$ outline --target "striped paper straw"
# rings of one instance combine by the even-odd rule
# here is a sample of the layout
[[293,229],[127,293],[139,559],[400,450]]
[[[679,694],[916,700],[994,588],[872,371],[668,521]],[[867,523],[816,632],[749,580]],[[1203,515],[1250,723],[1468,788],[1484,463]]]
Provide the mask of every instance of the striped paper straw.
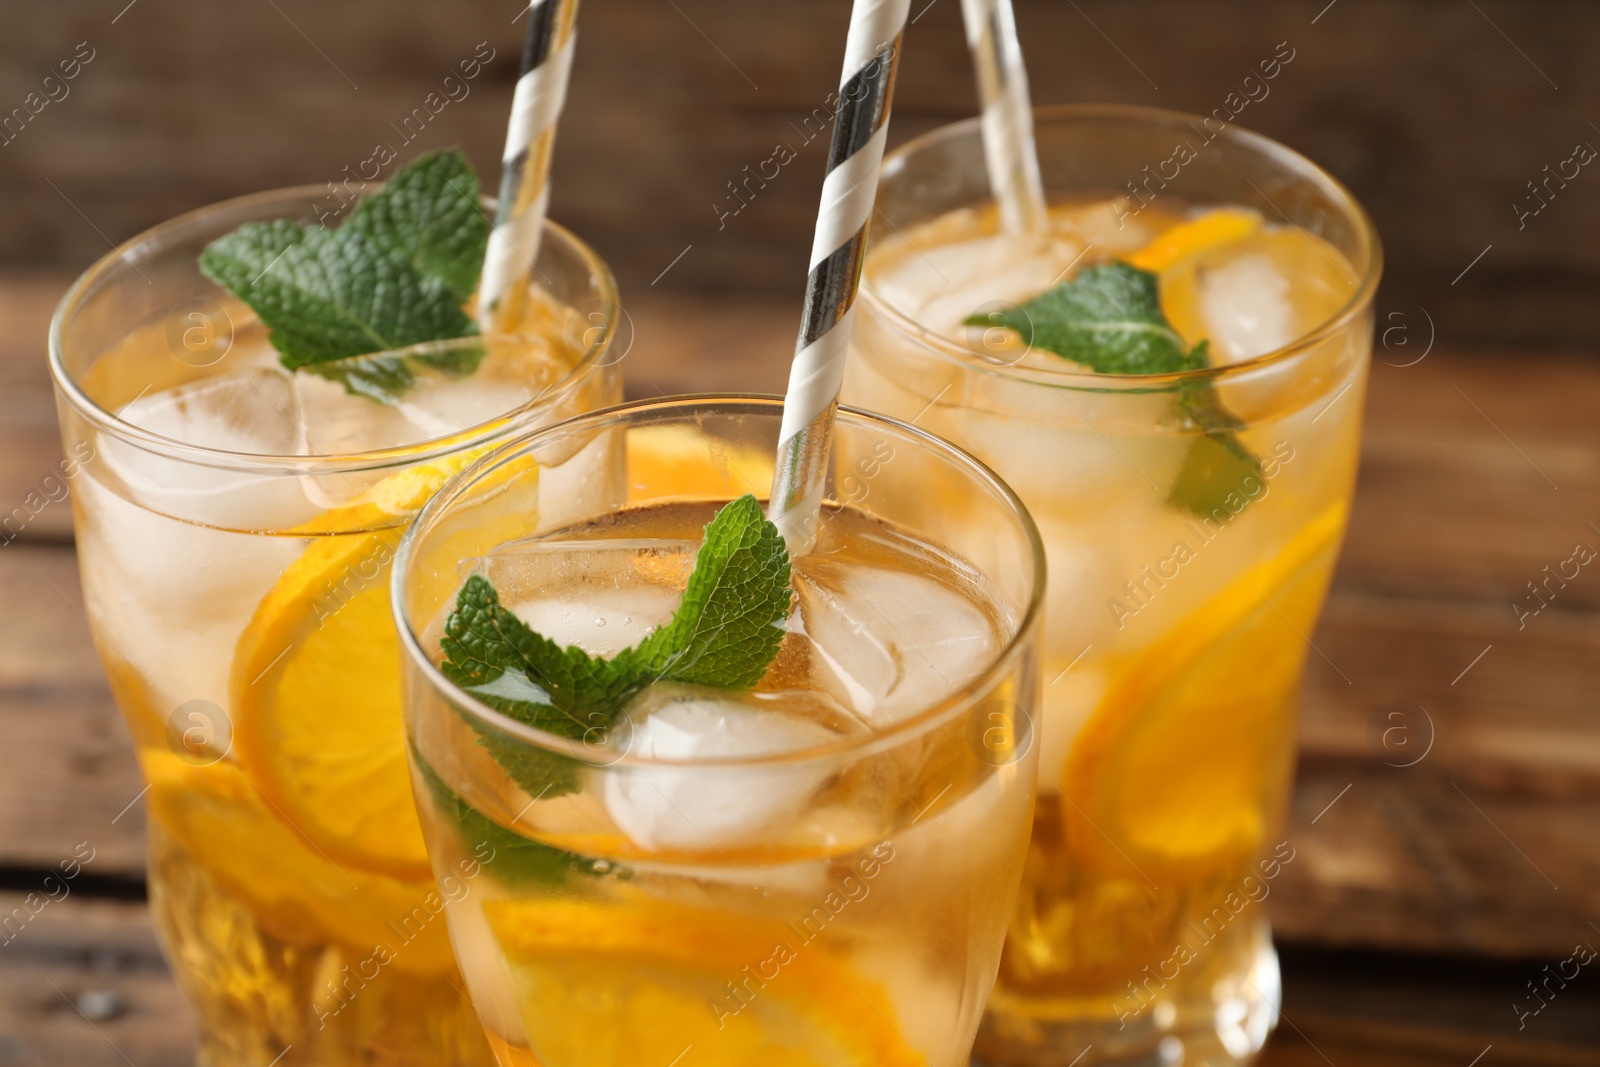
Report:
[[983,139],[990,184],[1000,208],[1002,228],[1009,232],[1041,231],[1047,225],[1047,210],[1034,135],[1027,76],[1010,0],[961,0],[982,106]]
[[813,545],[825,486],[833,424],[851,329],[868,228],[884,152],[896,68],[910,0],[855,0],[846,48],[837,112],[811,257],[803,316],[785,399],[769,514],[794,556],[808,552]]
[[530,0],[527,35],[508,128],[495,224],[489,239],[481,281],[477,316],[483,333],[508,333],[521,317],[522,297],[537,254],[549,200],[549,173],[557,123],[565,100],[574,48],[577,0]]

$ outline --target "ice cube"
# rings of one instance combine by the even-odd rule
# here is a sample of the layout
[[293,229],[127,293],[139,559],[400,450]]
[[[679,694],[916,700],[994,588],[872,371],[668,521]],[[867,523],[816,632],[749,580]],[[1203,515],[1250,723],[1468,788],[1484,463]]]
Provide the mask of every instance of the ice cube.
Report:
[[841,563],[816,556],[796,560],[799,627],[810,641],[816,680],[873,727],[889,726],[899,717],[918,711],[969,682],[984,669],[998,642],[996,626],[971,599],[931,578],[904,571]]
[[685,539],[610,537],[534,537],[503,545],[481,561],[507,606],[536,631],[562,645],[576,645],[593,655],[610,656],[637,643],[650,631],[670,619],[681,598],[681,591],[693,566],[698,543]]
[[[102,438],[101,459],[137,503],[174,517],[231,529],[286,529],[310,518],[318,509],[304,496],[298,477],[227,468],[221,460],[208,465],[169,457],[108,435]],[[301,453],[293,395],[287,376],[275,370],[253,368],[136,398],[119,412],[118,419],[144,430],[193,446],[256,456],[289,456]]]
[[341,383],[304,371],[293,376],[298,421],[307,454],[321,455],[395,448],[451,435],[493,420],[529,402],[535,396],[527,383],[437,374],[421,375],[392,406],[348,392]]
[[1209,338],[1214,361],[1233,362],[1260,356],[1289,344],[1312,331],[1335,315],[1347,302],[1355,287],[1355,272],[1337,250],[1317,235],[1295,228],[1276,227],[1262,230],[1247,239],[1203,253],[1193,264],[1163,278],[1163,303],[1175,327],[1189,339]]
[[[99,638],[113,655],[130,663],[149,685],[148,702],[159,716],[169,716],[187,701],[206,700],[223,709],[230,707],[229,672],[238,638],[265,592],[304,549],[303,540],[232,533],[166,517],[133,503],[101,482],[92,466],[75,488],[83,497],[76,540],[89,608]],[[225,717],[217,725],[219,746],[227,725]]]
[[584,600],[548,598],[524,600],[512,606],[512,611],[535,631],[562,645],[577,646],[591,655],[609,657],[640,642],[649,632],[670,619],[681,597],[677,590],[668,587],[642,585],[629,588],[587,591]]
[[[308,455],[332,455],[397,448],[446,437],[497,418],[533,399],[530,384],[430,371],[421,373],[395,404],[386,404],[347,391],[342,384],[307,371],[291,376],[302,453]],[[392,472],[383,469],[366,476],[343,472],[309,475],[304,479],[306,495],[326,509],[343,505]]]
[[1235,362],[1267,353],[1292,342],[1296,335],[1293,311],[1289,299],[1289,281],[1266,254],[1244,255],[1205,272],[1200,283],[1201,312],[1214,350],[1219,360]]
[[[763,839],[800,815],[807,802],[832,772],[826,764],[781,764],[674,768],[669,766],[615,767],[605,773],[605,802],[613,821],[632,841],[649,850],[692,851],[749,844]],[[771,755],[818,747],[843,736],[814,718],[768,705],[797,703],[805,695],[792,694],[781,700],[696,687],[662,684],[645,691],[628,710],[631,729],[613,732],[631,756],[662,762]]]
[[976,312],[1025,301],[1050,288],[1083,250],[1082,243],[1071,238],[1012,234],[998,234],[952,242],[894,248],[895,258],[880,260],[871,283],[886,302],[933,332],[964,342],[968,332],[962,321]]

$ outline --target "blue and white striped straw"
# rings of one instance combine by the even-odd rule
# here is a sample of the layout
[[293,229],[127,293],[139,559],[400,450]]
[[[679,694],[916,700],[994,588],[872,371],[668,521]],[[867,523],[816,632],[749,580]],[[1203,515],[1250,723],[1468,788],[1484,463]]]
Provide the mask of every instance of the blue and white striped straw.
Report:
[[575,43],[575,23],[578,0],[530,0],[529,24],[509,122],[495,224],[489,239],[481,281],[477,316],[483,333],[505,333],[514,328],[521,315],[522,298],[537,255],[549,199],[549,173],[557,123],[565,101]]
[[867,234],[884,153],[894,81],[910,0],[855,0],[848,37],[835,126],[812,251],[802,320],[785,400],[769,514],[793,555],[805,554],[813,546],[824,493],[835,412],[853,320]]
[[983,139],[991,188],[1000,207],[1001,227],[1008,232],[1040,231],[1047,226],[1048,216],[1035,140],[1027,76],[1015,22],[1011,0],[961,0],[968,41],[973,57],[982,109]]

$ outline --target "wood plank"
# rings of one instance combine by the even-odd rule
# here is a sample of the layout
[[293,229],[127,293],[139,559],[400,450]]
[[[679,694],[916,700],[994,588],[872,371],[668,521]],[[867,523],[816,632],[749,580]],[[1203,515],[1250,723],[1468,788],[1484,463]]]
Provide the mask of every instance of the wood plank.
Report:
[[46,361],[46,338],[52,311],[72,278],[60,271],[0,274],[0,458],[0,545],[20,534],[30,540],[62,541],[71,538],[71,508],[64,495],[71,485],[61,478],[62,451],[58,436],[55,404]]
[[[188,1067],[194,1063],[195,1039],[191,1015],[160,954],[143,905],[88,900],[76,893],[43,907],[0,948],[0,1062],[19,1067],[51,1067],[64,1063],[93,1067]],[[18,907],[29,913],[24,895],[0,893],[0,915],[12,915]]]
[[29,610],[0,612],[0,734],[7,742],[0,746],[0,866],[49,868],[72,853],[78,842],[88,842],[97,852],[91,868],[96,875],[137,877],[144,868],[143,809],[136,801],[142,789],[129,735],[113,704],[92,645],[88,623],[82,614],[76,565],[70,548],[15,544],[0,550],[0,588],[7,603],[27,605]]
[[[1261,1063],[1268,1067],[1358,1063],[1375,1067],[1462,1067],[1490,1044],[1497,1050],[1495,1061],[1555,1067],[1593,1063],[1600,1040],[1600,989],[1574,980],[1521,1028],[1510,1006],[1525,994],[1524,982],[1543,978],[1542,961],[1490,964],[1447,957],[1412,957],[1307,950],[1290,946],[1282,951],[1285,988],[1284,1017]],[[192,1017],[162,960],[145,909],[140,905],[89,900],[74,892],[11,931],[0,956],[0,1062],[30,1067],[67,1063],[111,1067],[128,1062],[147,1067],[192,1063],[195,1042]],[[21,894],[0,894],[0,916],[26,905]],[[1565,959],[1569,949],[1549,961]]]

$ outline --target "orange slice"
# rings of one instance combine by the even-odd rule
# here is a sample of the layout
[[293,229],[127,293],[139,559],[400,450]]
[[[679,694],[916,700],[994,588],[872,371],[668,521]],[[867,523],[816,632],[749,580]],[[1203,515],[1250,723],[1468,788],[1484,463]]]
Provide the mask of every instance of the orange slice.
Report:
[[1206,250],[1246,238],[1262,227],[1261,217],[1255,213],[1234,209],[1215,209],[1162,231],[1149,245],[1127,257],[1127,262],[1136,267],[1159,274]]
[[771,486],[774,462],[770,450],[740,445],[727,445],[689,425],[667,425],[637,429],[627,436],[627,455],[629,498],[634,501],[675,495],[703,499],[730,499],[749,493],[764,495]]
[[[271,806],[332,861],[405,879],[427,879],[428,859],[414,807],[403,739],[400,647],[390,612],[389,582],[392,560],[404,528],[395,519],[415,512],[474,455],[464,454],[406,470],[382,481],[351,505],[328,512],[292,533],[319,534],[263,599],[237,643],[230,681],[236,750],[245,772]],[[530,528],[535,515],[510,506],[495,511],[500,520],[473,532],[507,541]],[[522,463],[523,484],[537,485],[537,467]],[[332,534],[353,528],[368,533]]]
[[1326,589],[1346,515],[1343,503],[1329,508],[1300,529],[1280,552],[1247,571],[1122,670],[1077,738],[1064,766],[1062,811],[1068,845],[1080,859],[1105,872],[1151,878],[1165,889],[1191,884],[1258,851],[1288,784],[1295,697],[1309,638]]
[[350,947],[358,958],[365,958],[382,945],[393,955],[392,966],[409,973],[435,974],[451,970],[453,963],[443,913],[425,903],[434,889],[432,878],[408,882],[338,864],[309,846],[253,786],[238,766],[228,761],[198,767],[162,748],[141,748],[141,765],[149,785],[148,802],[151,820],[172,837],[209,876],[247,903],[259,923],[273,936],[291,943],[317,945],[330,941]]
[[896,1031],[893,1006],[881,985],[858,973],[818,943],[804,943],[786,925],[648,900],[611,904],[571,900],[487,901],[483,911],[508,963],[514,995],[535,1050],[545,1063],[669,1064],[691,1046],[693,1063],[710,1067],[925,1067],[926,1061]]

